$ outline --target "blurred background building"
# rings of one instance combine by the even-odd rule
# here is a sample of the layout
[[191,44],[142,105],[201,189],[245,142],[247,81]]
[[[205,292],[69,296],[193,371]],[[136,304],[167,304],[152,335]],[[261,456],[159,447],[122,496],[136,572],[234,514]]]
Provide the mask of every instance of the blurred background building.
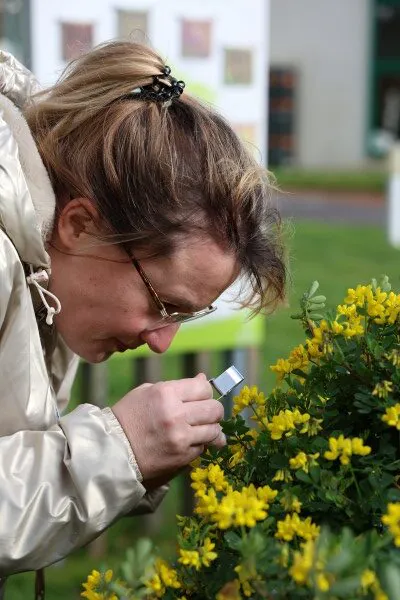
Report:
[[184,79],[191,92],[216,105],[241,135],[261,153],[262,160],[266,160],[267,132],[266,107],[268,36],[269,32],[268,11],[269,0],[251,0],[251,12],[247,0],[204,0],[197,2],[182,0],[70,0],[66,2],[47,0],[0,0],[2,10],[3,44],[32,68],[41,83],[45,85],[53,83],[68,61],[97,44],[115,38],[145,41],[157,48],[172,68],[175,77]]
[[271,0],[271,40],[270,49],[271,71],[270,84],[269,149],[270,165],[295,164],[305,167],[351,167],[363,165],[369,156],[378,157],[384,155],[394,139],[400,137],[400,0]]
[[188,1],[184,0],[84,0],[55,1],[49,0],[0,0],[0,22],[2,47],[8,49],[34,70],[43,84],[52,83],[70,58],[102,41],[118,37],[145,40],[159,48],[191,86],[192,91],[218,106],[230,120],[240,135],[259,150],[264,160],[268,151],[270,165],[294,165],[306,168],[323,167],[364,167],[369,159],[383,157],[400,133],[400,0],[223,0]]

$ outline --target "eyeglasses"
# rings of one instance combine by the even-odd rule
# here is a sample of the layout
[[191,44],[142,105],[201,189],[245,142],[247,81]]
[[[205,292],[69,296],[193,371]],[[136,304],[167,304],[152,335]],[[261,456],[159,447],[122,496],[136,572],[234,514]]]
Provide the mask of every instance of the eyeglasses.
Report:
[[160,299],[149,279],[142,268],[138,260],[128,252],[131,261],[149,292],[161,315],[161,320],[157,321],[147,329],[151,331],[162,328],[174,323],[183,323],[189,321],[195,320],[208,315],[215,311],[217,307],[211,305],[201,311],[182,313],[184,312],[177,312],[169,313],[164,304]]

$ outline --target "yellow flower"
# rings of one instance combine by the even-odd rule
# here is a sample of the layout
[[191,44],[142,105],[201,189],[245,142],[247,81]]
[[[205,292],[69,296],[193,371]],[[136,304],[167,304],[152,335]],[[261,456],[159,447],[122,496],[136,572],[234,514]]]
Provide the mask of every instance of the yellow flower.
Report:
[[319,453],[311,454],[308,455],[303,452],[299,452],[297,455],[289,460],[290,468],[295,469],[301,469],[306,472],[308,472],[310,466],[315,466],[319,457]]
[[320,529],[317,525],[313,524],[310,517],[302,520],[297,513],[291,515],[287,514],[284,520],[277,521],[277,531],[275,534],[276,537],[285,541],[290,541],[297,535],[306,540],[316,539],[318,537]]
[[289,563],[290,551],[290,547],[288,543],[285,543],[281,545],[281,552],[278,561],[280,566],[287,568]]
[[340,458],[340,462],[344,465],[349,464],[352,454],[364,456],[369,454],[371,451],[371,447],[365,446],[363,440],[360,438],[345,438],[341,433],[338,438],[329,437],[329,451],[324,452],[324,456],[327,460],[331,460],[333,461]]
[[324,355],[324,352],[322,348],[321,350],[321,342],[317,339],[314,337],[311,339],[307,339],[306,342],[306,346],[309,357],[313,359],[317,359]]
[[299,433],[305,433],[307,429],[304,424],[306,424],[310,419],[310,415],[307,413],[301,414],[297,407],[294,411],[288,410],[281,410],[278,414],[273,416],[271,422],[267,423],[266,427],[270,431],[272,440],[280,440],[284,434],[288,438],[296,428],[297,425],[304,425],[299,431]]
[[221,529],[227,529],[232,526],[242,526],[253,527],[257,522],[266,518],[269,507],[269,503],[275,498],[277,491],[271,489],[268,485],[257,489],[252,483],[248,487],[244,487],[239,491],[229,488],[220,500],[217,498],[215,490],[211,488],[206,492],[198,496],[198,502],[194,512],[203,516]]
[[399,431],[400,429],[400,403],[398,403],[386,409],[385,413],[382,417],[382,421],[386,422],[389,426],[391,426],[396,427]]
[[367,297],[370,298],[372,297],[371,290],[372,290],[371,286],[358,285],[355,290],[351,288],[348,290],[346,298],[344,300],[345,304],[351,305],[355,305],[355,307],[363,307],[366,301]]
[[192,482],[191,487],[195,490],[196,494],[200,495],[206,492],[207,488],[207,483],[210,483],[216,491],[222,491],[227,490],[229,486],[225,478],[224,472],[218,464],[211,464],[204,468],[197,468],[191,471],[191,476]]
[[362,573],[361,578],[361,585],[363,593],[366,593],[371,586],[377,582],[377,579],[375,574],[374,571],[370,570],[371,569],[367,569]]
[[252,561],[247,561],[237,565],[234,569],[237,574],[243,592],[246,597],[250,597],[254,591],[254,589],[250,583],[261,579],[260,575],[258,574]]
[[330,582],[326,574],[322,573],[318,573],[316,577],[316,584],[318,589],[323,592],[327,592],[330,588]]
[[343,333],[344,327],[343,325],[336,320],[334,320],[331,325],[332,331],[335,335],[339,335]]
[[96,570],[92,570],[91,574],[88,576],[87,580],[87,584],[93,588],[97,587],[101,582],[101,576],[100,572]]
[[195,512],[201,516],[208,517],[214,514],[218,508],[219,504],[216,492],[213,488],[211,488],[203,492],[196,494],[197,502]]
[[186,566],[193,566],[197,570],[199,570],[201,566],[201,561],[199,552],[194,550],[185,550],[181,548],[179,549],[180,557],[177,561]]
[[288,359],[278,359],[277,363],[269,368],[278,375],[278,380],[282,380],[286,374],[290,373],[297,369],[302,370],[306,370],[310,362],[309,357],[309,351],[301,344],[294,348],[290,353]]
[[323,419],[319,419],[315,418],[312,417],[305,425],[306,431],[308,436],[310,437],[316,435],[317,435],[318,432],[322,430],[322,428],[320,424],[323,422]]
[[289,492],[286,491],[288,490],[285,490],[280,500],[280,504],[283,506],[284,510],[289,512],[290,511],[298,513],[302,512],[301,511],[302,504],[297,497],[298,496],[294,496]]
[[232,526],[241,526],[254,527],[257,521],[265,519],[267,515],[265,502],[261,501],[254,495],[248,492],[248,488],[243,488],[241,492],[237,491],[232,491],[222,499],[213,517],[213,521],[215,521],[220,529],[226,529]]
[[110,583],[112,579],[113,575],[113,571],[110,569],[106,571],[104,575],[104,579],[106,583]]
[[229,467],[233,467],[242,462],[245,456],[246,452],[246,448],[241,444],[230,445],[229,449],[232,454],[232,455],[229,460]]
[[308,472],[308,464],[307,455],[303,452],[299,452],[297,455],[289,460],[290,468],[295,469],[302,469],[306,472]]
[[293,501],[291,506],[291,510],[292,510],[295,512],[300,513],[301,511],[302,503],[295,497],[294,496]]
[[352,453],[356,455],[364,456],[369,455],[371,451],[371,447],[367,446],[364,446],[364,442],[361,438],[355,437],[356,438],[351,438],[352,449]]
[[394,366],[400,366],[400,352],[397,350],[395,349],[390,352],[390,353],[385,355],[385,358],[390,361],[393,365]]
[[400,547],[400,502],[395,503],[389,503],[387,507],[387,513],[382,516],[381,520],[384,525],[388,526],[389,530],[394,538],[394,542],[396,546]]
[[279,381],[283,379],[285,375],[291,372],[291,366],[288,360],[280,358],[275,365],[270,366],[270,369],[277,374],[278,380]]
[[235,396],[233,400],[233,414],[234,416],[240,413],[245,407],[252,406],[264,406],[266,401],[265,396],[263,392],[259,392],[257,386],[247,387],[249,386],[244,386],[240,391],[239,395]]
[[294,552],[294,558],[292,567],[289,570],[289,574],[297,584],[302,585],[306,584],[308,581],[308,577],[313,565],[314,554],[315,550],[315,545],[313,541],[310,540],[302,544],[302,551],[300,552],[298,551]]
[[89,575],[86,582],[82,584],[84,589],[80,596],[89,600],[118,600],[116,595],[112,592],[109,592],[106,588],[111,581],[113,576],[113,570],[108,570],[103,574],[96,570],[93,570]]
[[212,486],[218,491],[222,491],[227,489],[228,483],[226,482],[224,473],[220,466],[215,464],[210,464],[208,467],[208,479]]
[[384,381],[377,383],[372,393],[372,395],[376,395],[380,398],[387,398],[389,393],[393,392],[393,382],[389,381],[384,380]]
[[279,469],[281,470],[277,470],[273,478],[272,479],[273,483],[275,481],[282,481],[287,482],[292,481],[293,478],[288,469]]
[[211,562],[217,558],[218,554],[212,550],[215,548],[215,543],[213,543],[209,537],[206,537],[204,541],[203,545],[200,550],[201,559],[203,566],[209,567]]
[[[244,459],[247,449],[255,445],[256,442],[259,435],[259,432],[254,429],[252,429],[240,436],[239,435],[240,443],[229,446],[229,449],[232,454],[231,458],[229,460],[229,466],[232,467],[240,463]],[[251,439],[244,439],[246,437]]]
[[192,481],[191,487],[195,490],[197,490],[202,489],[206,487],[206,483],[208,479],[208,470],[203,468],[194,468],[196,469],[192,470],[190,474]]
[[150,579],[145,581],[146,588],[154,593],[157,598],[161,598],[166,593],[166,588],[170,587],[174,589],[180,588],[181,584],[178,579],[176,570],[172,569],[167,562],[161,559],[157,559],[155,562],[153,575]]

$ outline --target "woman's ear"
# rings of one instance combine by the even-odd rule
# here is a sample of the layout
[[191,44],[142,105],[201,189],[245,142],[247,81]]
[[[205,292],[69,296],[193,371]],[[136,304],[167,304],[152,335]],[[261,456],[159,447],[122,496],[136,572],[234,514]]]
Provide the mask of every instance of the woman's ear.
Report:
[[100,221],[99,214],[92,201],[87,198],[73,198],[64,205],[59,215],[53,230],[51,241],[56,244],[62,250],[70,252],[77,253],[93,241],[93,236],[100,233]]

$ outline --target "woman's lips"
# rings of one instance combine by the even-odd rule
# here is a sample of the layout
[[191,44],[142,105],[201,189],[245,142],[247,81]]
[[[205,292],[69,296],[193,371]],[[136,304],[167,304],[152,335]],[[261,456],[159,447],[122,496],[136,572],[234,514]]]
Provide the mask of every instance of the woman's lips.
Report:
[[119,340],[116,340],[116,342],[115,346],[117,351],[122,353],[128,350],[133,350],[144,344],[145,343],[140,343],[128,344],[130,345],[125,344]]

